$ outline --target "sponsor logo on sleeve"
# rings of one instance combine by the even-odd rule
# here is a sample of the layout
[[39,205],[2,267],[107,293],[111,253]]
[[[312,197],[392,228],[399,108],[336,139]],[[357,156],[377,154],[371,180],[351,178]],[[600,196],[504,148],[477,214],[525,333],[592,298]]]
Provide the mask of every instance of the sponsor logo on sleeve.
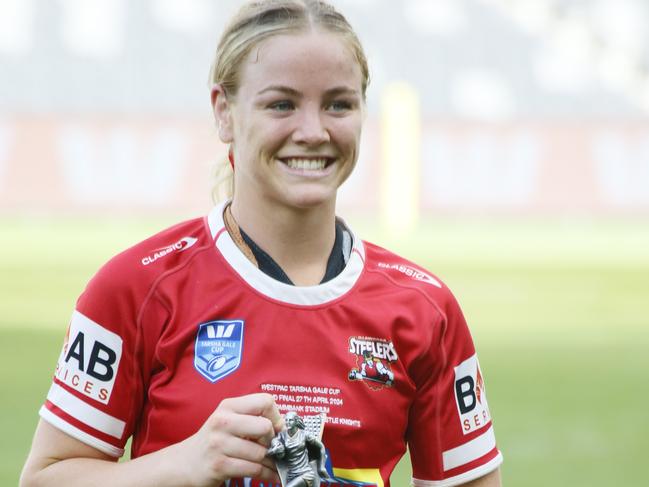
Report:
[[200,324],[195,343],[194,368],[204,377],[213,383],[234,372],[240,366],[242,353],[244,320],[218,320]]
[[69,326],[62,352],[56,367],[55,376],[59,381],[86,396],[105,404],[109,402],[117,374],[122,352],[122,338],[91,320],[79,312],[75,311]]
[[463,362],[455,368],[455,381],[454,386],[456,403],[460,420],[462,430],[465,435],[483,427],[488,424],[491,420],[490,412],[488,407],[485,386],[483,378],[476,355],[474,355]]
[[145,257],[140,260],[143,266],[149,265],[173,252],[181,252],[186,250],[193,246],[197,242],[197,238],[191,237],[183,237],[178,241],[170,245],[153,250],[151,255]]

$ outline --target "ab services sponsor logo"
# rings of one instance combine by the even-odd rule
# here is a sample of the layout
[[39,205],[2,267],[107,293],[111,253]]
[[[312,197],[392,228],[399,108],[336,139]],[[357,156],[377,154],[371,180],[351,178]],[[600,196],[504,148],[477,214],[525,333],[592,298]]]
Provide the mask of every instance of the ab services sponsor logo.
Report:
[[468,434],[488,424],[491,420],[490,412],[488,407],[485,386],[476,355],[474,355],[456,367],[455,368],[455,397],[463,434]]
[[122,352],[122,338],[75,310],[71,321],[63,348],[56,367],[55,378],[75,390],[104,404],[108,404],[115,381]]

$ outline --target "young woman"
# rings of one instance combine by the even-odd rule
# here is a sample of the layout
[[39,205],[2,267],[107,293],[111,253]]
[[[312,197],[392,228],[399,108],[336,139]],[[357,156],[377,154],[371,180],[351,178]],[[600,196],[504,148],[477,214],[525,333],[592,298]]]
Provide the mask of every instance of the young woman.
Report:
[[[295,411],[302,415],[328,413],[324,435],[331,485],[389,486],[389,474],[409,446],[416,486],[498,486],[501,456],[496,446],[482,378],[471,337],[459,307],[449,290],[426,270],[378,247],[362,241],[335,215],[336,193],[357,163],[369,70],[361,45],[345,18],[326,3],[312,0],[269,0],[246,3],[222,34],[213,68],[211,98],[221,140],[229,146],[234,178],[232,199],[217,205],[208,216],[176,225],[119,254],[99,271],[78,300],[20,485],[199,486],[271,485],[279,481],[273,463],[266,454],[272,438],[285,427],[281,412]],[[117,464],[129,436],[132,440],[131,460]]]

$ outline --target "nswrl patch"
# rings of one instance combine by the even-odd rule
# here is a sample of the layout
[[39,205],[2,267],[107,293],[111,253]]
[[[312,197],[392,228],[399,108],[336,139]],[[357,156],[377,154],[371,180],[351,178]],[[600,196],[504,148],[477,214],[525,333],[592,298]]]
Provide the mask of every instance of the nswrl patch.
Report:
[[244,320],[216,320],[199,325],[195,344],[194,367],[200,374],[213,383],[232,373],[240,366],[242,352]]

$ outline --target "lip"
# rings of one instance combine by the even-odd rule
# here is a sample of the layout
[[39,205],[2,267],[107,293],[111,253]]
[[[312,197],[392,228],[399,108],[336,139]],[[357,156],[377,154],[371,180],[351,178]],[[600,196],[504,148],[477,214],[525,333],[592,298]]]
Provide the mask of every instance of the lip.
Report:
[[[309,177],[316,178],[330,175],[334,171],[337,160],[335,157],[319,155],[311,155],[307,156],[297,156],[277,157],[276,160],[283,171],[289,174],[304,177]],[[290,159],[303,159],[307,160],[324,159],[326,160],[325,167],[319,170],[313,169],[292,168],[288,166],[287,162],[285,162]]]
[[331,155],[313,154],[307,155],[294,155],[278,156],[277,159],[284,163],[290,159],[301,159],[306,160],[325,159],[328,165],[336,160],[336,157]]

